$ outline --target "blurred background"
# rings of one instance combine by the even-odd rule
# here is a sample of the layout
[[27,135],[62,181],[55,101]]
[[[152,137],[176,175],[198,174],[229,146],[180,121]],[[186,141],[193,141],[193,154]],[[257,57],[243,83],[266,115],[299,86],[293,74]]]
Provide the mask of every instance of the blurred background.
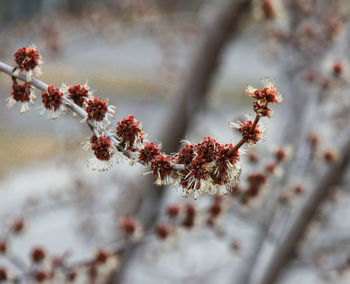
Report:
[[[182,138],[197,144],[203,137],[210,136],[222,143],[235,143],[240,137],[227,123],[244,118],[245,113],[253,116],[252,101],[244,92],[247,85],[263,87],[261,80],[267,77],[273,79],[285,98],[283,104],[273,106],[274,116],[262,123],[267,129],[266,140],[242,158],[243,171],[239,186],[249,189],[249,175],[270,170],[264,189],[247,204],[242,197],[247,191],[220,198],[220,217],[211,223],[207,218],[217,201],[214,197],[204,197],[198,200],[181,197],[181,189],[156,187],[152,176],[142,176],[148,169],[139,165],[130,166],[127,158],[107,173],[91,171],[86,165],[93,153],[83,152],[81,143],[89,139],[89,129],[68,114],[56,120],[49,120],[39,114],[40,99],[28,112],[20,115],[18,105],[8,110],[5,100],[11,93],[11,77],[0,73],[0,265],[9,276],[20,283],[40,282],[36,273],[40,268],[51,274],[54,260],[60,259],[65,264],[56,268],[64,277],[47,276],[46,283],[66,283],[69,270],[77,271],[76,283],[296,283],[349,283],[347,272],[350,256],[349,224],[343,223],[349,215],[348,171],[347,124],[349,107],[347,61],[349,53],[348,1],[328,0],[102,0],[98,1],[78,0],[0,0],[0,61],[14,66],[13,54],[17,49],[35,43],[43,59],[43,75],[38,79],[56,86],[88,83],[95,96],[105,99],[117,107],[115,122],[130,114],[141,122],[150,142],[162,143],[165,153],[177,152]],[[166,212],[169,205],[175,204],[186,211],[187,206],[195,206],[197,212],[194,224],[186,227],[169,219]],[[90,264],[98,249],[106,249],[118,257],[118,265],[111,266],[93,276]],[[134,218],[143,225],[144,237],[137,241],[126,241],[119,222],[126,216]],[[176,227],[176,234],[169,240],[162,240],[154,234],[154,227],[162,222]],[[31,251],[38,246],[44,249],[48,256],[44,267],[37,268],[30,260]],[[278,165],[275,158],[277,148],[288,153],[288,161]],[[6,244],[6,253],[1,253],[1,244]]]

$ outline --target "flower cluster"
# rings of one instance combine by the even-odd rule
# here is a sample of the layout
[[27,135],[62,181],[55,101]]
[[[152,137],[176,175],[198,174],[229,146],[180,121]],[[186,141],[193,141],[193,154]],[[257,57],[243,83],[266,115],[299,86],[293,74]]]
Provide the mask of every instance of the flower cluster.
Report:
[[51,85],[47,88],[46,92],[41,92],[41,97],[43,106],[40,108],[42,109],[41,114],[43,114],[46,110],[51,111],[51,113],[48,118],[58,118],[61,114],[62,113],[66,111],[66,109],[63,104],[63,94],[60,90],[60,89]]
[[[238,150],[232,154],[230,150],[234,148],[232,144],[220,144],[214,139],[207,137],[196,145],[186,142],[178,153],[170,157],[165,156],[161,154],[155,157],[151,162],[151,167],[153,175],[157,178],[157,184],[168,184],[169,180],[175,180],[183,188],[183,196],[192,195],[196,198],[206,193],[212,194],[216,194],[218,190],[220,194],[224,194],[231,190],[240,174],[241,168],[239,161],[239,154]],[[185,169],[181,169],[176,172],[172,169],[172,163],[178,165],[183,165]]]
[[110,251],[100,249],[96,252],[94,261],[90,262],[90,266],[88,271],[90,283],[102,283],[101,279],[105,279],[108,278],[113,271],[118,268],[119,264],[119,259],[116,254]]
[[41,74],[41,68],[40,66],[42,63],[40,55],[33,44],[32,46],[20,48],[15,52],[14,57],[15,61],[17,65],[17,69],[14,74],[16,74],[18,70],[21,71],[26,71],[27,73],[27,81],[31,80],[32,71],[34,71],[37,77]]
[[103,120],[105,116],[105,115],[108,111],[107,102],[103,100],[100,98],[94,98],[90,100],[89,100],[85,103],[87,104],[86,108],[87,116],[87,120],[93,120],[98,121],[98,122]]
[[280,176],[283,172],[282,168],[283,164],[287,162],[290,158],[292,154],[292,150],[290,146],[286,146],[284,147],[274,147],[272,154],[273,161],[268,162],[264,165],[263,170],[257,171],[252,173],[247,176],[247,187],[243,190],[239,190],[238,194],[240,194],[240,201],[245,205],[250,204],[251,200],[256,200],[261,197],[267,192],[269,181],[273,176]]
[[167,224],[158,224],[155,228],[155,232],[158,238],[162,240],[166,240],[172,233],[174,233],[171,227]]
[[93,121],[98,128],[102,128],[107,127],[111,124],[109,120],[109,119],[114,117],[115,113],[115,106],[111,105],[108,105],[107,101],[103,100],[100,98],[92,98],[86,101],[86,107],[85,109],[87,114],[85,119],[83,120],[86,121]]
[[87,151],[89,148],[94,152],[95,158],[90,159],[88,165],[94,170],[104,171],[110,169],[118,161],[115,153],[117,152],[116,148],[112,143],[109,138],[107,138],[103,135],[99,135],[96,133],[90,137],[89,142],[85,143],[83,149]]
[[265,129],[259,125],[257,123],[255,127],[253,125],[253,121],[249,120],[245,121],[247,122],[243,122],[231,123],[232,127],[235,127],[240,133],[241,131],[242,136],[247,142],[249,146],[253,146],[259,141],[264,139],[265,135]]
[[148,164],[157,156],[161,154],[160,151],[160,146],[153,143],[146,143],[144,147],[139,150],[139,158],[138,156],[139,161],[144,163]]
[[172,162],[172,158],[162,154],[158,154],[150,163],[150,167],[152,171],[153,176],[157,178],[156,183],[158,185],[167,185],[172,183],[173,181],[173,177],[174,173],[172,167],[173,163]]
[[126,149],[131,151],[135,151],[140,148],[141,148],[143,140],[144,137],[142,128],[140,124],[137,120],[135,120],[133,116],[127,116],[127,117],[123,119],[117,123],[116,132],[117,136],[119,137],[121,141],[121,145],[123,145]]
[[223,210],[222,200],[220,197],[216,196],[213,200],[211,206],[207,209],[208,214],[206,222],[209,226],[214,226],[217,221]]
[[31,259],[33,263],[41,263],[45,258],[45,254],[46,256],[45,250],[41,247],[34,247],[31,252]]
[[270,118],[273,114],[273,112],[268,106],[269,103],[279,103],[283,101],[283,99],[282,95],[278,92],[274,86],[274,83],[271,81],[266,79],[264,82],[265,87],[264,88],[260,90],[250,86],[247,87],[246,91],[248,95],[256,99],[256,100],[253,104],[254,110],[258,116],[263,117],[265,116]]
[[86,83],[84,86],[78,84],[78,85],[69,86],[63,85],[62,89],[65,94],[67,94],[67,97],[73,100],[73,102],[79,106],[79,107],[83,107],[84,104],[86,100],[89,96],[89,88]]
[[11,96],[7,98],[7,105],[10,109],[11,108],[17,103],[21,103],[21,108],[20,112],[21,114],[29,110],[29,103],[34,105],[34,101],[36,98],[35,93],[34,95],[33,90],[34,88],[28,83],[18,84],[16,80],[14,78],[12,86],[11,95]]
[[131,217],[125,217],[121,220],[120,224],[120,228],[124,233],[127,237],[133,240],[137,240],[141,238],[143,234],[142,227],[140,223],[135,219]]
[[248,188],[244,193],[242,197],[242,201],[243,203],[247,203],[253,198],[257,197],[263,188],[267,181],[267,177],[265,173],[253,173],[255,174],[250,174],[247,179],[248,179],[248,184],[249,184]]

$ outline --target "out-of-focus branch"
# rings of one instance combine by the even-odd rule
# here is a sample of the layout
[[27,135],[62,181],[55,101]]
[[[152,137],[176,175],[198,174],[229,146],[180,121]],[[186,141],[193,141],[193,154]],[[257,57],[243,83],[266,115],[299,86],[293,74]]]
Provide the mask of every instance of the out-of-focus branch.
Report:
[[[183,84],[179,90],[179,95],[175,97],[175,105],[171,114],[163,127],[167,130],[169,125],[174,125],[173,121],[177,121],[175,128],[171,129],[171,133],[167,133],[169,131],[163,131],[163,138],[168,137],[169,134],[173,137],[183,137],[185,132],[184,128],[187,124],[188,120],[206,104],[208,97],[208,91],[211,86],[211,82],[213,78],[220,59],[220,55],[223,49],[230,39],[234,38],[239,30],[240,24],[245,17],[251,1],[249,0],[229,0],[220,8],[213,20],[206,28],[206,32],[197,50],[193,55],[193,60],[188,70],[183,79]],[[165,150],[169,151],[179,146],[174,144],[164,145]],[[179,141],[173,138],[168,141]]]
[[327,197],[329,192],[335,185],[339,184],[346,173],[350,162],[350,138],[341,149],[340,153],[343,153],[336,162],[332,165],[330,167],[323,175],[324,177],[315,185],[307,199],[298,212],[294,217],[282,238],[278,242],[271,257],[270,257],[261,277],[256,283],[263,284],[268,284],[275,283],[279,275],[286,263],[290,260],[297,245],[308,225],[312,219],[320,205]]

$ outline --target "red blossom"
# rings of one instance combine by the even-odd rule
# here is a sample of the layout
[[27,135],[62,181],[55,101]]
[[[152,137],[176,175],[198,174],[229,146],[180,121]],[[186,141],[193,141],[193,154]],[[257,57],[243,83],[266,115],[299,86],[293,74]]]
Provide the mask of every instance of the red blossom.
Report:
[[234,146],[231,144],[224,144],[226,145],[221,145],[218,147],[217,154],[215,158],[216,165],[216,169],[214,173],[213,172],[211,176],[214,181],[215,184],[219,184],[220,185],[228,183],[232,177],[228,175],[227,176],[227,172],[231,169],[228,168],[233,165],[238,161],[239,161],[239,152],[240,151],[236,150],[233,155],[228,155],[229,152],[233,152],[231,150]]
[[12,85],[12,89],[11,94],[12,98],[17,102],[29,102],[30,100],[31,89],[31,85],[28,83],[21,84],[13,83]]
[[104,161],[108,161],[110,159],[111,153],[110,154],[111,141],[107,138],[105,136],[101,136],[97,137],[94,135],[90,138],[91,149],[95,152],[94,153],[97,159]]
[[257,153],[253,152],[248,152],[247,155],[249,162],[253,163],[254,164],[258,163],[259,159],[259,155],[258,157]]
[[195,205],[194,205],[191,203],[187,203],[185,207],[185,212],[186,216],[194,217],[195,216],[197,211]]
[[208,212],[211,216],[215,218],[220,215],[220,214],[222,211],[222,206],[220,202],[213,202],[211,206],[209,207]]
[[153,143],[146,143],[144,147],[139,150],[139,161],[146,163],[150,163],[156,156],[160,155],[160,146]]
[[7,272],[5,268],[1,267],[0,268],[0,282],[5,281],[7,281]]
[[40,283],[43,282],[49,278],[49,274],[45,271],[44,270],[40,270],[35,273],[35,277],[36,281]]
[[333,66],[333,71],[334,75],[338,77],[339,76],[343,73],[343,64],[339,61],[338,61],[334,63]]
[[324,161],[328,163],[331,163],[335,161],[337,157],[337,153],[335,151],[331,150],[328,150],[324,152],[323,157]]
[[152,173],[155,177],[161,179],[159,180],[164,180],[171,175],[172,171],[172,163],[170,158],[164,155],[160,154],[159,153],[151,162],[150,167],[152,171]]
[[279,95],[275,88],[272,86],[268,86],[270,87],[265,87],[261,90],[256,89],[253,93],[250,94],[252,97],[258,100],[266,100],[267,103],[278,103],[280,102],[279,97]]
[[127,117],[118,122],[116,129],[116,134],[121,138],[122,144],[126,144],[128,150],[136,151],[135,147],[134,143],[142,143],[143,141],[143,131],[140,124],[137,120],[135,120],[133,116],[127,116]]
[[40,56],[37,50],[34,49],[29,47],[22,47],[24,48],[20,48],[15,52],[14,57],[19,70],[21,71],[25,70],[26,71],[33,70],[37,65],[38,67],[39,63]]
[[163,240],[167,239],[171,232],[171,231],[170,227],[166,224],[158,224],[155,228],[156,235],[162,240]]
[[100,264],[104,264],[108,259],[109,258],[113,255],[111,252],[104,250],[98,250],[96,254],[95,255],[95,263]]
[[31,259],[34,263],[38,263],[42,262],[45,258],[46,254],[44,249],[41,247],[36,247],[32,249],[31,254]]
[[47,110],[51,110],[56,111],[58,110],[62,103],[63,92],[60,92],[59,88],[55,88],[53,85],[49,86],[48,85],[47,92],[41,92],[42,100],[42,102],[44,106]]
[[1,241],[0,244],[0,254],[5,254],[7,250],[7,246],[6,241]]
[[85,101],[88,97],[88,89],[83,86],[79,85],[68,86],[67,90],[69,94],[68,97],[72,99],[74,102],[76,104],[82,108]]
[[185,217],[182,223],[182,225],[188,229],[190,229],[194,226],[196,214],[196,207],[191,203],[187,203],[185,207]]
[[262,99],[262,100],[255,101],[253,104],[253,108],[256,113],[260,116],[272,117],[273,113],[273,111],[269,108],[268,107],[268,103],[266,99]]
[[0,254],[5,254],[7,251],[7,245],[6,241],[1,241],[0,244]]
[[105,115],[108,111],[107,102],[103,100],[100,98],[93,98],[95,99],[91,99],[86,102],[87,106],[86,107],[87,116],[87,120],[92,120],[92,119],[96,121],[101,121],[104,119]]
[[175,205],[169,205],[167,208],[166,212],[169,217],[174,218],[178,216],[180,212],[181,207],[179,205],[173,204]]
[[181,186],[187,189],[199,190],[204,185],[202,181],[209,180],[214,184],[218,184],[220,185],[227,184],[234,179],[233,172],[233,166],[239,159],[239,154],[238,150],[233,150],[234,146],[231,144],[219,144],[216,140],[209,137],[206,137],[196,145],[190,144],[186,144],[175,157],[175,162],[187,165],[187,169],[180,171],[180,179],[179,181]]
[[247,179],[250,185],[256,187],[260,187],[266,183],[267,182],[267,178],[265,174],[261,173],[253,173],[255,174],[250,174]]
[[276,150],[275,155],[276,161],[279,163],[285,160],[286,160],[287,156],[287,153],[285,149],[284,148],[280,148]]
[[255,127],[253,131],[251,131],[251,130],[253,123],[251,120],[247,120],[246,122],[241,122],[239,126],[237,126],[238,131],[239,131],[242,133],[242,137],[250,144],[255,144],[264,137],[261,135],[264,133],[263,132],[260,128],[258,124]]
[[193,159],[195,155],[195,146],[192,144],[185,144],[179,152],[176,157],[176,163],[181,164],[189,165]]
[[247,179],[249,184],[248,188],[244,193],[242,197],[242,201],[243,203],[247,203],[250,199],[255,197],[259,194],[261,190],[263,185],[266,184],[267,180],[267,176],[265,174],[261,173],[253,173],[255,174],[250,174]]
[[270,163],[266,165],[266,172],[270,174],[274,174],[276,170],[276,164],[272,163]]
[[15,233],[19,233],[22,232],[25,224],[25,222],[23,218],[19,218],[15,220],[14,220],[11,226],[11,230]]
[[216,140],[209,137],[205,137],[200,143],[196,145],[196,151],[200,157],[209,163],[215,160],[218,148],[221,145]]
[[[190,165],[190,176],[193,177],[199,181],[199,180],[203,179],[207,179],[209,172],[207,165],[207,161],[202,157],[198,155],[197,157],[193,159]],[[200,182],[199,182],[196,188],[197,190],[200,186]]]
[[136,230],[138,225],[135,219],[134,219],[130,217],[125,217],[121,220],[120,224],[120,228],[127,234],[130,235],[134,234]]
[[302,185],[296,185],[293,189],[293,190],[296,194],[300,194],[304,192],[304,189]]

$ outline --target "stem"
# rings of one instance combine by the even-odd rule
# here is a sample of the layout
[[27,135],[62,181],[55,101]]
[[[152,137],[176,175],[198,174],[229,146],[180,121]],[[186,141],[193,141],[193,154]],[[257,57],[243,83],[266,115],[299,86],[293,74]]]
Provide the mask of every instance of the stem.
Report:
[[[226,156],[229,157],[234,155],[235,153],[247,140],[246,138],[242,138],[234,147],[226,152]],[[259,120],[260,120],[260,116],[258,115],[256,115],[256,116],[251,127],[249,131],[249,133],[253,133],[256,127]]]
[[260,120],[260,116],[257,114],[249,131],[250,134],[253,133],[256,127],[259,120]]
[[[14,68],[0,61],[0,71],[12,77],[12,79],[17,78],[24,82],[29,83],[33,86],[42,91],[45,92],[47,91],[48,85],[45,83],[33,77],[30,82],[26,82],[26,75],[20,71],[15,77],[13,73]],[[133,152],[124,149],[119,140],[114,136],[107,130],[103,129],[103,133],[115,146],[117,150],[130,159],[132,159],[139,162],[137,154]],[[86,111],[77,105],[71,100],[65,96],[63,96],[63,102],[68,109],[75,113],[82,118],[86,118],[87,114]],[[174,170],[183,170],[185,166],[177,164],[172,166]],[[92,133],[95,129],[91,122],[86,121],[87,125],[90,129]],[[141,163],[143,165],[145,164]]]

